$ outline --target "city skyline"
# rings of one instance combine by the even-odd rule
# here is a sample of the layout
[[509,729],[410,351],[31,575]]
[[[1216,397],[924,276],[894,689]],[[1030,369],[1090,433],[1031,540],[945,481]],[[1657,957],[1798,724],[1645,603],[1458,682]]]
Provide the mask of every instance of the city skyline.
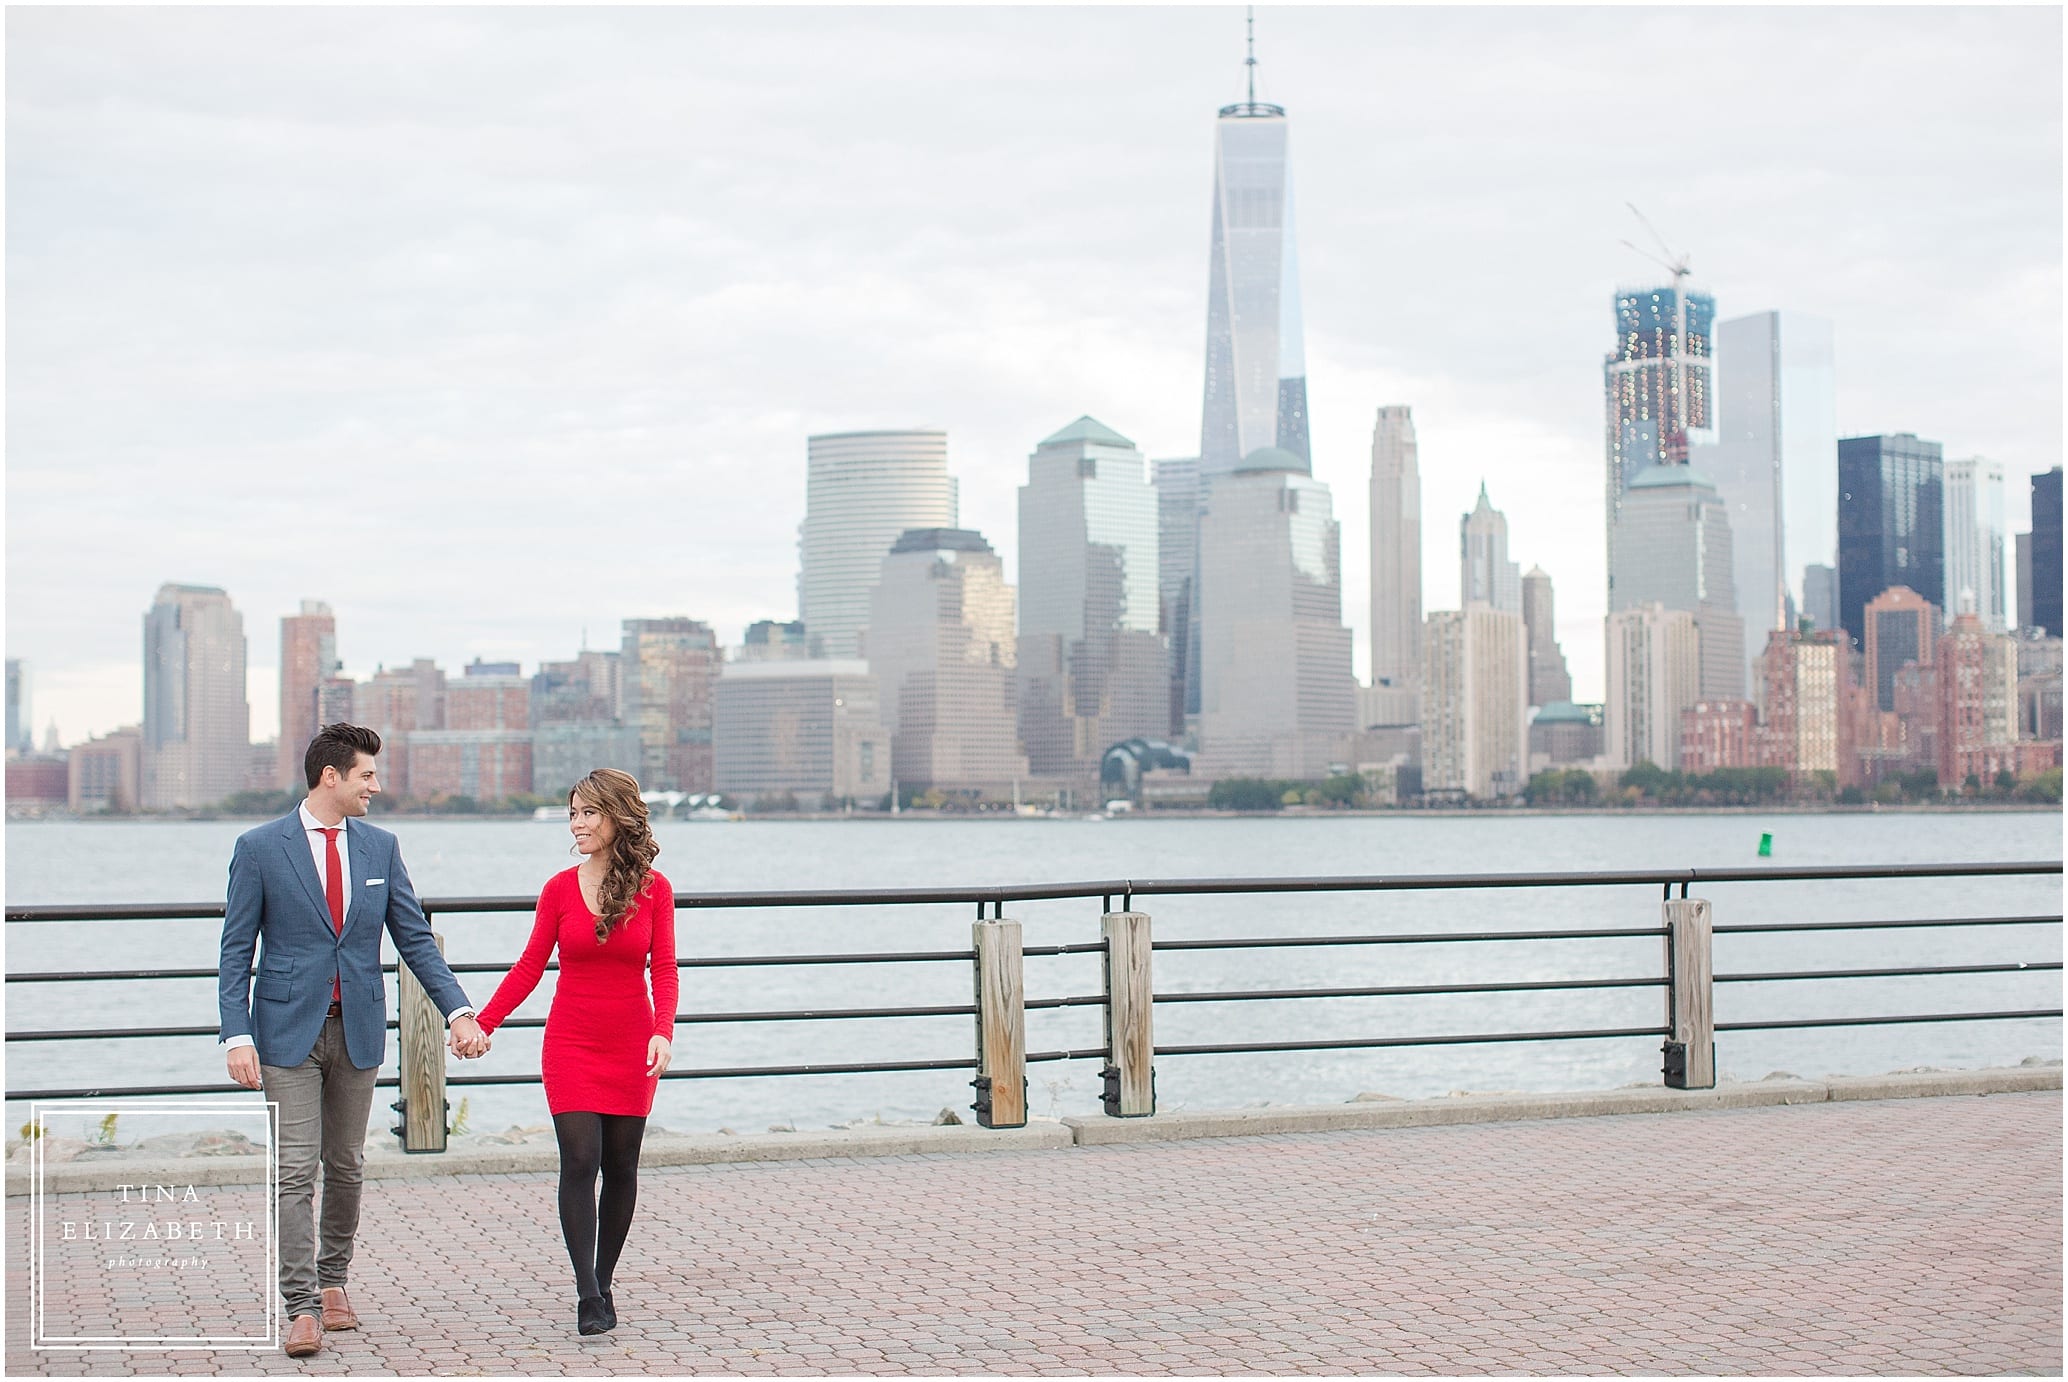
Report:
[[[253,737],[269,738],[278,695],[274,622],[317,597],[337,610],[343,667],[566,658],[631,617],[691,614],[731,645],[746,622],[791,616],[808,435],[873,427],[945,429],[965,526],[991,533],[1012,570],[1015,492],[1028,447],[1073,416],[1097,415],[1155,460],[1197,450],[1208,231],[1199,215],[1217,108],[1244,98],[1240,10],[833,12],[803,41],[793,22],[736,14],[18,12],[9,16],[10,236],[10,652],[35,668],[35,732],[56,719],[69,743],[140,718],[136,612],[166,580],[224,587],[250,623]],[[1834,323],[1840,434],[1916,433],[2006,465],[2009,531],[2025,530],[2026,477],[2059,461],[2060,319],[2021,306],[2059,297],[2059,13],[2048,11],[1526,11],[1488,30],[1482,12],[1267,10],[1258,20],[1257,100],[1284,104],[1298,123],[1299,229],[1313,472],[1339,496],[1346,613],[1367,666],[1366,481],[1373,410],[1403,404],[1416,412],[1425,524],[1466,513],[1483,475],[1515,518],[1510,555],[1558,575],[1558,630],[1582,701],[1602,694],[1600,365],[1614,290],[1658,275],[1624,248],[1630,200],[1657,222],[1723,316],[1802,310]],[[1632,34],[1680,46],[1711,99],[1671,135],[1622,126],[1611,160],[1597,132],[1622,116],[1611,73]],[[323,533],[299,475],[351,473],[366,512]],[[693,43],[724,44],[734,68],[682,92],[677,59]],[[1456,607],[1447,543],[1424,544],[1424,608]],[[554,74],[571,40],[591,44],[611,78]],[[721,152],[680,141],[716,108],[731,140]],[[955,186],[914,220],[899,188]],[[1899,111],[1863,98],[1893,80],[1919,93]],[[1901,194],[1905,215],[1866,221],[1853,210]],[[1378,51],[1394,75],[1375,88],[1364,69]],[[1121,80],[1149,52],[1157,82]]]
[[[1521,578],[1520,614],[1480,601],[1428,615],[1419,769],[1400,738],[1395,688],[1353,689],[1350,631],[1340,623],[1340,544],[1327,490],[1286,450],[1263,448],[1215,485],[1199,531],[1205,561],[1205,714],[1185,745],[1209,779],[1262,771],[1311,780],[1346,763],[1389,801],[1413,768],[1424,796],[1514,797],[1523,782],[1523,738],[1534,770],[1561,766],[1723,770],[1830,771],[1853,801],[1895,790],[1920,766],[1944,784],[2059,774],[2060,642],[2057,625],[2013,640],[1965,613],[1945,628],[1956,664],[1936,665],[1940,610],[1900,584],[1865,605],[1864,652],[1846,653],[1839,629],[1775,631],[1759,659],[1761,707],[1740,698],[1728,527],[1712,486],[1689,466],[1653,466],[1638,476],[1619,515],[1617,601],[1653,589],[1666,600],[1611,614],[1607,704],[1574,705],[1555,643],[1551,583],[1540,567]],[[520,663],[474,660],[456,681],[426,658],[364,683],[328,674],[335,622],[320,600],[281,622],[281,650],[301,686],[281,696],[325,725],[348,719],[377,728],[388,742],[387,781],[400,796],[432,805],[527,801],[540,781],[571,780],[595,762],[630,768],[661,792],[710,790],[713,749],[731,759],[732,787],[777,810],[871,795],[888,763],[917,795],[1003,799],[1004,790],[1098,791],[1100,745],[1157,736],[1168,704],[1167,637],[1145,629],[1155,603],[1127,572],[1155,569],[1159,502],[1129,441],[1086,416],[1044,441],[1032,456],[1021,508],[1022,589],[1038,612],[1015,621],[1016,590],[980,533],[940,528],[905,530],[884,560],[873,591],[868,661],[817,660],[803,622],[757,621],[728,659],[708,626],[692,619],[626,619],[622,652],[587,651],[523,677]],[[190,809],[234,793],[278,789],[282,745],[249,743],[242,619],[221,589],[165,585],[145,620],[147,720],[64,753],[9,758],[9,808]],[[1677,682],[1661,673],[1657,638],[1643,629],[1670,618],[1684,626],[1689,664]],[[1496,570],[1501,517],[1483,500],[1464,525],[1468,569],[1477,525]],[[2058,487],[2032,540],[2031,568],[2059,546]],[[732,696],[733,716],[711,714],[732,674],[780,679],[792,680]],[[19,727],[27,668],[9,659],[10,724]],[[878,716],[878,681],[895,688],[888,717]],[[1915,437],[1859,440],[1914,451]],[[1544,706],[1541,734],[1522,706]],[[916,695],[918,723],[897,711]]]

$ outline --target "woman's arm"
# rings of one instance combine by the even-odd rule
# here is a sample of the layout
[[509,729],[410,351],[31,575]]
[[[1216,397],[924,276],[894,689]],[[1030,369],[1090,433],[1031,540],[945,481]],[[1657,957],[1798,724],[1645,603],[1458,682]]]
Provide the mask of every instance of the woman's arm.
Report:
[[653,911],[652,941],[650,949],[650,976],[655,1016],[654,1035],[672,1043],[674,1022],[679,998],[679,972],[677,968],[675,929],[676,908],[672,887],[664,877],[654,874],[650,901]]
[[550,882],[539,898],[533,930],[522,954],[476,1019],[483,1031],[494,1032],[503,1020],[533,992],[540,980],[557,941],[560,910]]

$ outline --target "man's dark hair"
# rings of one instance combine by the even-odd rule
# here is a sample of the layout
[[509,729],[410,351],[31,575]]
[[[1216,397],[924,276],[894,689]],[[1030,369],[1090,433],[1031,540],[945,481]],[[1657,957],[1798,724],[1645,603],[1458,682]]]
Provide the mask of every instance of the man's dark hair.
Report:
[[309,787],[313,789],[319,786],[324,767],[336,767],[341,777],[349,774],[360,753],[377,757],[381,748],[381,737],[372,729],[347,723],[324,725],[309,744],[305,757],[305,773]]

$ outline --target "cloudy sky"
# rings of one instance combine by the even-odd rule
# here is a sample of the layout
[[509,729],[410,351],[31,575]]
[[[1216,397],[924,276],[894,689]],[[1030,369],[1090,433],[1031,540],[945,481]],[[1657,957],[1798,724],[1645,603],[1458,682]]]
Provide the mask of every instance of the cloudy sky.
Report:
[[[690,613],[734,643],[753,618],[792,616],[807,434],[887,425],[946,427],[965,520],[1015,561],[1015,491],[1037,439],[1090,412],[1160,458],[1198,449],[1214,110],[1242,96],[1242,10],[1228,9],[19,9],[7,12],[7,652],[32,664],[35,722],[74,740],[140,717],[140,616],[164,580],[225,586],[245,616],[256,738],[277,726],[278,619],[306,596],[332,603],[348,673],[418,657],[540,660],[613,643],[621,617]],[[2013,529],[2026,525],[2025,477],[2062,459],[2062,25],[2059,9],[1263,8],[1258,20],[1259,94],[1290,111],[1316,473],[1335,488],[1359,675],[1367,671],[1367,475],[1374,408],[1411,404],[1421,436],[1427,607],[1456,602],[1455,524],[1483,481],[1511,521],[1511,556],[1551,571],[1578,697],[1599,698],[1603,600],[1601,359],[1611,342],[1613,288],[1655,276],[1620,240],[1644,238],[1624,203],[1642,206],[1729,316],[1782,307],[1835,322],[1841,432],[1912,431],[2007,465]]]

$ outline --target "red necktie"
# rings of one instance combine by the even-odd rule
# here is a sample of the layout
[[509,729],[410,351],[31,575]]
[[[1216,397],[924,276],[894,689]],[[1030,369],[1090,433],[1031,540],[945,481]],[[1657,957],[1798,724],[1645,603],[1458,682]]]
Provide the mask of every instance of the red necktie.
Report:
[[[325,894],[335,933],[341,935],[344,921],[345,907],[344,873],[337,838],[344,827],[320,829],[326,840],[327,860]],[[332,1002],[341,1002],[341,987],[338,979],[334,977]]]

